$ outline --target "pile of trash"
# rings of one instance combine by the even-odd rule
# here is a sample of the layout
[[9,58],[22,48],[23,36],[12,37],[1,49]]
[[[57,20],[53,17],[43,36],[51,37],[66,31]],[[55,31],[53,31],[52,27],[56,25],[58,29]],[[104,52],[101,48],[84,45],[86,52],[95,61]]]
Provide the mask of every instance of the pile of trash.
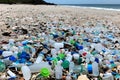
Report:
[[[9,41],[3,42],[1,42],[0,51],[0,79],[15,80],[23,79],[28,80],[81,80],[88,80],[92,79],[101,80],[110,80],[119,79],[120,77],[120,62],[119,64],[120,56],[120,41],[119,37],[120,33],[117,29],[117,27],[111,24],[104,24],[101,22],[96,22],[96,24],[92,26],[90,22],[86,23],[86,27],[82,26],[81,27],[77,26],[64,26],[64,24],[57,22],[56,23],[52,22],[45,22],[46,26],[38,27],[33,29],[38,30],[39,28],[39,32],[32,32],[32,28],[31,30],[19,27],[12,27],[15,34],[23,35],[27,36],[27,38],[15,40],[16,39],[9,39]],[[11,36],[9,32],[5,32],[1,35],[7,36]]]

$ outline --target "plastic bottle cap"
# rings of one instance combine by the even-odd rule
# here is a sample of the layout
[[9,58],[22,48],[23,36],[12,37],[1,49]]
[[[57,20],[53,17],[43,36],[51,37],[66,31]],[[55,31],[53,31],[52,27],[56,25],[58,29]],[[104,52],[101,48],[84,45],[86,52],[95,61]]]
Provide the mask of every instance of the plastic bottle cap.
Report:
[[58,57],[61,59],[65,58],[65,54],[64,53],[60,53],[59,55],[58,53]]
[[9,59],[10,60],[14,62],[17,60],[14,56],[10,56]]
[[62,67],[65,68],[69,68],[69,63],[70,65],[69,61],[65,60],[62,64]]
[[85,52],[81,54],[84,56],[86,56],[88,54]]
[[3,51],[4,50],[0,50],[0,55],[2,55]]
[[75,43],[75,41],[74,40],[70,40],[70,43],[74,45]]
[[40,71],[40,74],[44,77],[48,77],[50,75],[50,71],[46,68],[42,68]]

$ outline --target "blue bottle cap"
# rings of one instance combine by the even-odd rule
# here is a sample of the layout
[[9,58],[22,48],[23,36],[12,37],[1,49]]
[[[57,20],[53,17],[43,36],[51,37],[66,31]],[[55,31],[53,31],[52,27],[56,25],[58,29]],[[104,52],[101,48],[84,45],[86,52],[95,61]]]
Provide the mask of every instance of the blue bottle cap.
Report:
[[9,59],[11,61],[15,62],[17,60],[14,56],[10,56]]
[[95,58],[95,60],[98,64],[99,63],[99,59],[97,58]]
[[26,40],[21,42],[23,43],[21,44],[26,45],[28,42],[28,40]]
[[30,55],[24,51],[19,55],[21,59],[23,58],[29,60],[30,59]]
[[114,64],[114,61],[110,61],[111,64]]
[[2,55],[3,51],[4,50],[0,50],[0,55]]
[[79,50],[82,50],[83,49],[83,45],[82,47],[79,43],[75,43],[75,47]]
[[19,60],[19,63],[25,63],[26,61],[27,60],[23,58]]

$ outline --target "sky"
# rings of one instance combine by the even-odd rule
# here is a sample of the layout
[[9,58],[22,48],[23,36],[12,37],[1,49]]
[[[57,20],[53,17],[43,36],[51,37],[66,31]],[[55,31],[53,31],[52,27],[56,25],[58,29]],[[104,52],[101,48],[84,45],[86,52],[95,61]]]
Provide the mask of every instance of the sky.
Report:
[[45,0],[45,1],[58,4],[120,4],[120,0]]

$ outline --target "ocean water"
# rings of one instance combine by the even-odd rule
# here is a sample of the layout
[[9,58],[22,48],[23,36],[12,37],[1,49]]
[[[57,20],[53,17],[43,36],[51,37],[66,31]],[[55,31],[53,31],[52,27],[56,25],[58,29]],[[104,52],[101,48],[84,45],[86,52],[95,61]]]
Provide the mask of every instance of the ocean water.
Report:
[[66,6],[78,7],[89,8],[98,9],[111,10],[120,11],[120,4],[63,4]]

